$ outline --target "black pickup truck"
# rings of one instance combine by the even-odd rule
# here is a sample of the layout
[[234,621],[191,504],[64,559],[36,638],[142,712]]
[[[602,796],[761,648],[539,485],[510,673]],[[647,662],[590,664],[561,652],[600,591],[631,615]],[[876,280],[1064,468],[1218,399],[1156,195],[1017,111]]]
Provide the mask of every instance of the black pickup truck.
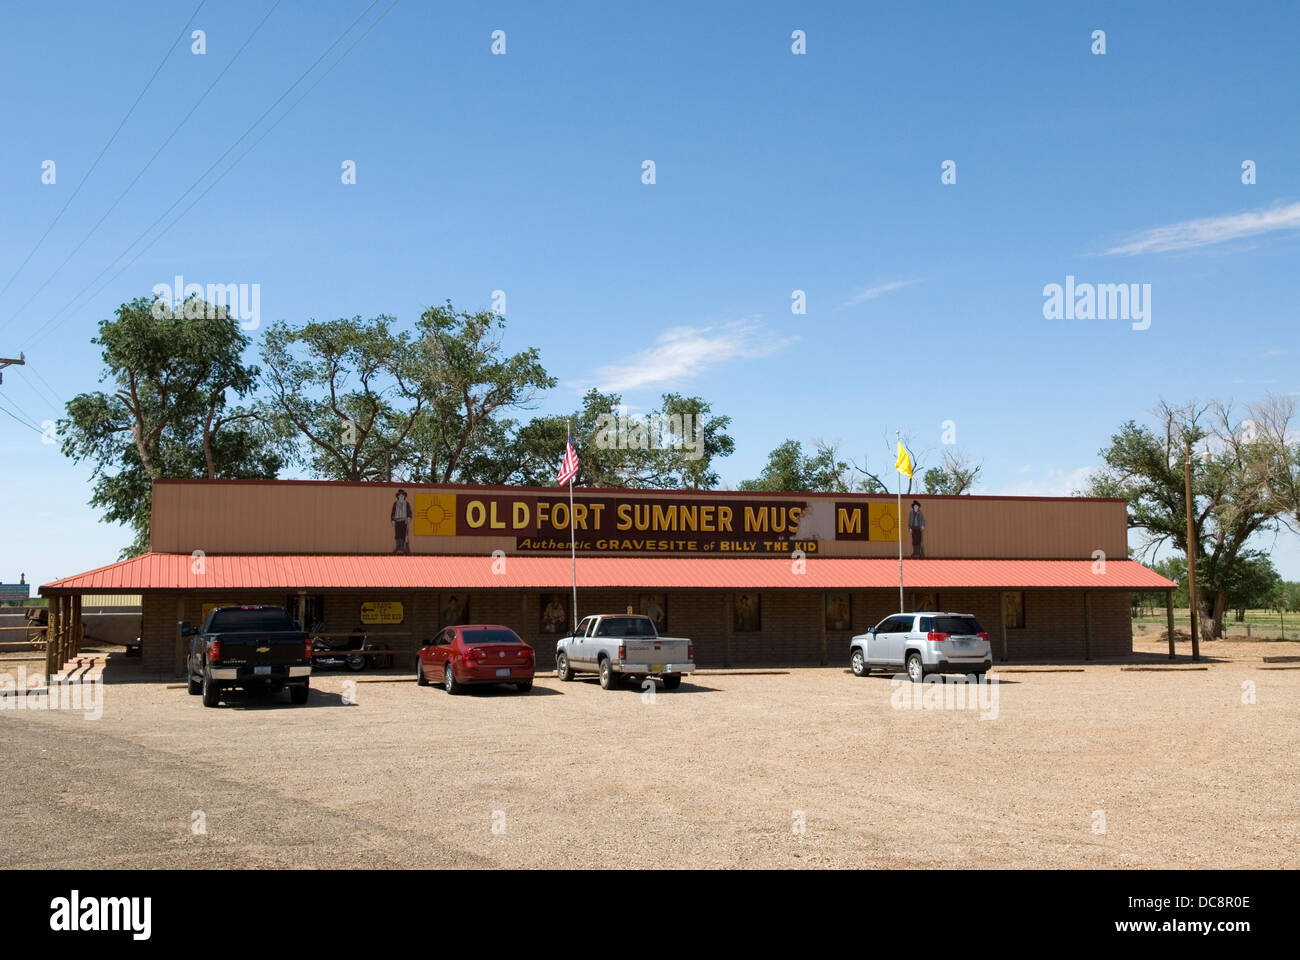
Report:
[[197,633],[186,620],[180,623],[181,635],[190,639],[187,660],[188,693],[201,694],[204,707],[218,707],[222,689],[238,687],[276,692],[288,688],[292,704],[304,704],[308,700],[312,658],[311,639],[283,606],[219,606],[210,611]]

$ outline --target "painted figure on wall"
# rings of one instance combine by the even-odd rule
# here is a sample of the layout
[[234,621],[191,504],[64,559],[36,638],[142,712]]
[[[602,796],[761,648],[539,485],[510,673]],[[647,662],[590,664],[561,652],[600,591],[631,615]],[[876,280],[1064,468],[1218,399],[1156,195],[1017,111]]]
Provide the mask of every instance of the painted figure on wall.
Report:
[[828,631],[839,631],[851,629],[851,599],[850,594],[828,594],[825,598],[825,626]]
[[407,554],[411,553],[410,544],[410,533],[413,516],[413,512],[405,491],[398,490],[390,514],[390,519],[393,525],[395,542],[394,554]]
[[565,633],[569,625],[569,620],[567,606],[567,595],[559,594],[543,594],[541,598],[541,633],[555,635]]
[[925,520],[919,501],[913,500],[911,504],[911,511],[908,518],[908,525],[912,539],[912,558],[924,558],[923,538],[925,526]]
[[449,595],[441,608],[441,627],[462,625],[468,622],[468,597],[459,597],[455,595]]
[[650,618],[654,623],[657,632],[661,634],[665,633],[667,629],[666,608],[666,595],[658,594],[641,594],[639,598],[639,609],[641,614]]
[[756,593],[738,593],[735,598],[733,622],[733,629],[737,632],[761,632],[761,596]]

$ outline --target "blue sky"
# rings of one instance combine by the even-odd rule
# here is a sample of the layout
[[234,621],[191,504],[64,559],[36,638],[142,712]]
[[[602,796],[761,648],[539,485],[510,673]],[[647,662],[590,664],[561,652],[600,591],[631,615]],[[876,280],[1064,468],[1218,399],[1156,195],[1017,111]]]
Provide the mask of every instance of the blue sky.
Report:
[[[204,3],[193,24],[206,31],[206,55],[178,44],[109,150],[26,266],[12,276],[90,168],[198,2],[184,2],[59,3],[6,8],[0,42],[5,137],[0,152],[0,285],[0,356],[25,351],[29,366],[5,370],[0,405],[39,425],[100,375],[93,330],[117,305],[181,274],[190,282],[260,283],[262,322],[390,313],[409,323],[431,302],[486,309],[495,289],[506,291],[510,349],[535,346],[561,383],[539,409],[573,409],[586,386],[620,387],[633,409],[648,409],[666,389],[702,395],[732,418],[738,452],[720,465],[725,487],[755,475],[778,442],[824,438],[882,469],[896,427],[932,462],[939,455],[941,422],[954,420],[959,448],[985,462],[982,493],[1067,494],[1082,483],[1112,431],[1166,400],[1251,399],[1298,392],[1295,288],[1300,240],[1300,76],[1293,45],[1300,19],[1295,4],[778,4],[429,4],[382,0],[192,194],[184,193],[370,4],[284,0],[188,120],[182,121],[274,2]],[[87,507],[89,473],[8,416],[0,416],[8,536],[0,546],[0,580],[46,581],[111,561],[128,537]],[[1126,320],[1044,320],[1042,287],[1070,275],[1082,282],[1151,284],[1151,328],[1135,332]],[[1300,580],[1300,546],[1286,534],[1270,545],[1283,576]],[[240,155],[244,156],[171,230],[147,229],[182,195],[165,226]],[[104,214],[171,134],[175,136],[106,218]],[[260,141],[267,128],[337,60],[337,65]],[[791,54],[792,30],[806,30],[807,54]],[[807,292],[807,315],[791,314],[793,290]],[[506,32],[506,55],[491,55],[491,32]],[[1255,161],[1257,184],[1241,183],[1241,161]],[[344,160],[356,162],[356,185],[339,182]],[[1090,53],[1095,29],[1106,31],[1106,55]],[[956,184],[940,183],[943,161],[956,162]],[[56,161],[56,184],[41,183],[43,161]],[[656,162],[656,184],[640,182],[645,159]]]

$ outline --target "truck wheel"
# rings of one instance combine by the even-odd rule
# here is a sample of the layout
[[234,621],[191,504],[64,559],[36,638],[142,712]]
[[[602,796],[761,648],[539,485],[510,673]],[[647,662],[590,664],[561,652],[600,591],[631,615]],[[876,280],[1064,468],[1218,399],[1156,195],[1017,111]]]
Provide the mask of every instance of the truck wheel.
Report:
[[218,707],[220,699],[220,689],[216,682],[212,680],[209,673],[206,670],[203,675],[201,683],[202,703],[204,707]]
[[863,651],[859,648],[854,648],[851,655],[851,668],[854,675],[858,677],[867,676],[870,672],[870,668],[866,663]]
[[310,690],[308,682],[302,684],[296,685],[289,687],[291,704],[300,705],[307,704]]
[[662,678],[664,686],[666,690],[672,690],[676,689],[680,686],[682,679],[681,674],[675,674],[671,675],[664,675]]
[[911,682],[916,683],[922,682],[924,678],[924,668],[921,659],[920,654],[916,652],[912,652],[908,654],[906,661],[906,671]]
[[417,655],[416,660],[416,674],[417,684],[420,686],[429,686],[429,681],[425,673],[422,662]]
[[614,671],[611,661],[607,658],[600,660],[599,669],[599,679],[601,688],[607,690],[612,689],[618,684],[618,674]]
[[354,672],[360,672],[364,670],[366,666],[366,659],[364,655],[349,656],[346,660],[346,667]]
[[202,691],[202,679],[195,676],[187,671],[187,692],[191,695],[199,695]]
[[557,654],[556,663],[556,675],[562,681],[571,681],[575,675],[571,667],[566,653],[561,652]]
[[451,663],[446,663],[444,673],[444,687],[447,693],[454,695],[461,693],[463,689],[463,685],[458,682],[454,676],[454,671]]
[[533,686],[533,680],[528,680],[526,681],[521,681],[516,684],[517,693],[526,693],[530,692]]

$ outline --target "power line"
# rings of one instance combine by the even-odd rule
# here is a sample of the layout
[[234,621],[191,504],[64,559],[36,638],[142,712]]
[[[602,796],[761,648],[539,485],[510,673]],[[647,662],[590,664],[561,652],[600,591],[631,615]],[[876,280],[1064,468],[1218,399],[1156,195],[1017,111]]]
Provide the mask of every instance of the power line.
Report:
[[[268,115],[297,87],[380,1],[373,0],[362,12],[322,53],[197,179],[105,268],[24,341],[24,345],[30,344],[45,334],[47,329],[59,325],[54,322],[70,309],[79,299],[120,261],[182,202]],[[91,299],[97,296],[128,269],[181,219],[306,97],[396,5],[399,0],[394,0],[381,14],[307,90],[246,150],[232,163],[175,219],[137,253],[134,258],[96,290]]]
[[143,166],[65,259],[37,289],[5,322],[10,322],[15,319],[28,307],[84,246],[145,173],[225,75],[283,0],[275,0],[270,9],[191,108],[184,118],[172,127],[172,131]]
[[43,430],[31,423],[21,418],[10,411],[0,403],[0,412],[4,413],[13,419],[21,425],[33,430],[38,433],[44,434]]
[[[51,390],[47,390],[39,384],[27,377],[22,369],[15,371],[34,392],[39,395],[42,401],[49,402],[54,410],[58,412],[62,403]],[[36,373],[35,367],[31,367],[31,372]]]
[[117,127],[79,183],[35,245],[0,291],[0,298],[6,293],[16,278],[27,265],[76,197],[131,116],[160,72],[176,46],[184,36],[206,0],[201,0],[184,25],[143,88]]

